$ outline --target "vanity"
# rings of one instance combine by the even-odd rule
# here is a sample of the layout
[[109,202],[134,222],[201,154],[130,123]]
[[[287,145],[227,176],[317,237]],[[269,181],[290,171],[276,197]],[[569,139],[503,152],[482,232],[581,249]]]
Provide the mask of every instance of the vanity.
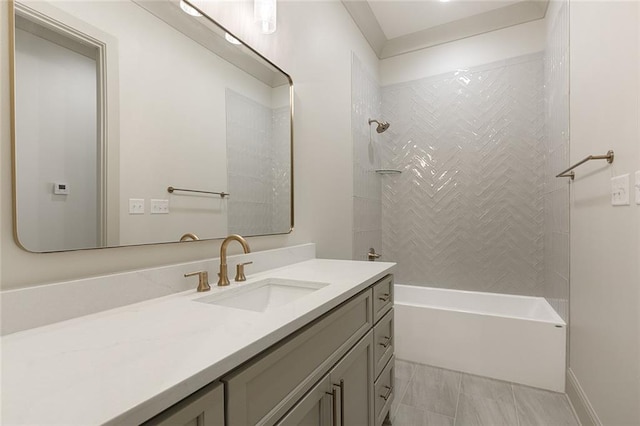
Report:
[[235,283],[225,288],[212,286],[211,292],[200,293],[190,290],[3,336],[3,424],[43,424],[250,425],[254,424],[381,425],[388,414],[393,397],[393,263],[314,259],[249,275],[246,283]]

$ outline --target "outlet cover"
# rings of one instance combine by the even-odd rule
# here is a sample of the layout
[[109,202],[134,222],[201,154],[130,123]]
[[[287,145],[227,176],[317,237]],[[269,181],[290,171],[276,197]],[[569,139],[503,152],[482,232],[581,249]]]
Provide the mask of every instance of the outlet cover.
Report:
[[611,201],[613,206],[621,206],[630,205],[629,198],[629,184],[630,178],[629,174],[617,176],[611,179]]
[[153,214],[168,214],[169,212],[169,200],[167,199],[151,199],[150,213]]
[[129,214],[144,214],[144,208],[145,200],[143,199],[129,199]]
[[635,174],[635,200],[636,204],[640,205],[640,171],[636,171]]

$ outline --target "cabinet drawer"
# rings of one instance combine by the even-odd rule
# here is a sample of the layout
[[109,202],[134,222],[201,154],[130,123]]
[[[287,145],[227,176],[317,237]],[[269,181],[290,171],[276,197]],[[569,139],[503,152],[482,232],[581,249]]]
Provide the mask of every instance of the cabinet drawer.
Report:
[[370,291],[364,291],[347,302],[268,350],[268,351],[222,379],[226,383],[227,401],[227,421],[232,426],[252,425],[272,425],[287,412],[303,394],[343,356],[372,326],[372,304]]
[[390,309],[378,323],[374,326],[374,343],[375,377],[378,377],[389,360],[393,356],[394,350],[394,337],[393,333],[394,329],[394,310]]
[[393,305],[393,275],[388,275],[375,284],[373,286],[373,305],[374,311],[373,315],[375,323],[383,317],[385,313],[389,311]]
[[395,357],[392,357],[380,375],[375,383],[375,392],[374,396],[375,400],[374,404],[375,410],[375,426],[379,426],[382,425],[389,410],[395,394],[393,387],[394,381],[394,367]]

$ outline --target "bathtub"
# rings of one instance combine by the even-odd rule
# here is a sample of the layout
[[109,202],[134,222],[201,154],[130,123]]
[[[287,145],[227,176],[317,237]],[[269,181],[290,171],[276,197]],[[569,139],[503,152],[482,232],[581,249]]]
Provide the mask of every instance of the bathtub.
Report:
[[566,324],[544,298],[431,288],[396,284],[394,288],[396,358],[438,367],[460,371],[559,392],[565,392]]

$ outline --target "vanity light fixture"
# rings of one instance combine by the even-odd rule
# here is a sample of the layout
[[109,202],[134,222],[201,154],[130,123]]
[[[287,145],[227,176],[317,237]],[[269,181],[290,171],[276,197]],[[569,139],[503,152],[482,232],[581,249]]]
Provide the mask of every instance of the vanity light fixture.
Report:
[[277,6],[276,0],[254,0],[254,21],[260,25],[261,33],[264,34],[273,34],[276,30]]
[[180,0],[180,7],[183,11],[189,15],[196,17],[201,17],[202,15],[201,13],[197,11],[194,7],[190,5],[183,0]]
[[232,44],[236,45],[240,45],[241,43],[240,41],[228,33],[225,32],[225,40]]

